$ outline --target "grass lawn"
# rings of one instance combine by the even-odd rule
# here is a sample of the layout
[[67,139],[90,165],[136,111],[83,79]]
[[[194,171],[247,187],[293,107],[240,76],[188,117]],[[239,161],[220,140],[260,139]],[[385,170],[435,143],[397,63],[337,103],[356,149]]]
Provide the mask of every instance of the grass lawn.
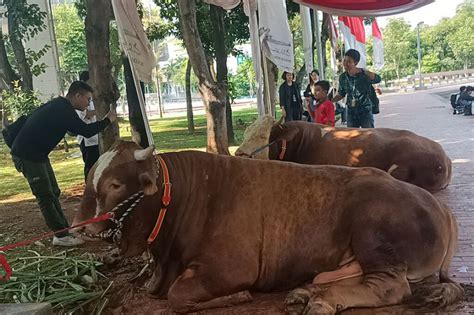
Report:
[[[159,152],[165,152],[187,150],[205,150],[206,142],[206,120],[205,115],[195,115],[195,133],[191,135],[187,130],[187,121],[185,116],[150,120],[150,123],[155,143]],[[54,150],[50,155],[50,159],[58,181],[59,186],[63,192],[74,187],[83,182],[83,163],[80,151],[74,137],[68,137],[67,140],[70,146],[69,152],[65,152],[63,148]],[[0,157],[1,161],[0,168],[1,179],[0,184],[0,202],[13,199],[33,198],[27,183],[22,174],[17,172],[14,166],[9,153],[9,149],[1,138],[0,143]],[[237,144],[241,143],[244,131],[247,126],[257,118],[257,109],[253,107],[251,108],[238,108],[233,111],[234,131]],[[120,124],[120,134],[122,139],[127,140],[131,140],[130,130],[128,120]],[[231,152],[235,151],[236,147],[230,147]]]

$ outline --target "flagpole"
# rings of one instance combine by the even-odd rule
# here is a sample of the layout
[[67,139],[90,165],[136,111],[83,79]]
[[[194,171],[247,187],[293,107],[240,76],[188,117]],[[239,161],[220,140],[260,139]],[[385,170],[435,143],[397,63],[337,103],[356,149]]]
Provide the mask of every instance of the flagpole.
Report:
[[264,55],[262,59],[263,64],[264,74],[264,80],[265,90],[264,88],[265,94],[265,98],[267,105],[265,109],[266,114],[271,115],[275,118],[275,114],[272,109],[273,107],[271,103],[270,90],[268,75],[268,68],[267,59]]
[[252,56],[254,69],[256,77],[256,81],[257,93],[256,97],[257,101],[257,107],[259,116],[265,116],[265,109],[263,95],[263,82],[262,78],[261,53],[260,43],[258,31],[258,27],[257,14],[256,12],[250,3],[250,0],[243,0],[244,10],[249,19],[249,26]]
[[128,55],[128,51],[126,51],[127,58],[128,58],[131,69],[133,79],[136,90],[138,96],[139,102],[140,107],[144,123],[144,125],[148,141],[149,146],[154,145],[154,140],[152,135],[151,130],[147,116],[145,106],[145,102],[143,92],[141,88],[141,85],[137,77],[135,68],[129,54]]

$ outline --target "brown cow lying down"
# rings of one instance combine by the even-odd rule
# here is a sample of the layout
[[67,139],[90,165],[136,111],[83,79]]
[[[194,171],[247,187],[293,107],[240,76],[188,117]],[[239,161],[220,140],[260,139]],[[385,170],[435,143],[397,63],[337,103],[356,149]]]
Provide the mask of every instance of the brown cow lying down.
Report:
[[[148,248],[157,264],[148,292],[160,296],[167,296],[170,308],[178,312],[188,312],[229,305],[251,299],[249,291],[269,291],[293,289],[306,282],[329,283],[329,288],[307,298],[311,292],[299,289],[290,293],[286,301],[289,308],[301,303],[308,313],[331,313],[353,307],[376,307],[396,304],[411,296],[410,282],[418,281],[438,272],[440,281],[421,301],[444,306],[462,297],[463,288],[448,279],[448,269],[457,245],[457,225],[451,210],[423,189],[394,179],[386,173],[373,168],[352,168],[337,166],[313,166],[224,156],[191,151],[161,154],[169,172],[171,186],[163,185],[164,170],[155,163],[151,147],[142,151],[136,143],[122,142],[101,156],[89,175],[81,208],[74,221],[78,222],[108,212],[125,199],[124,208],[138,198],[127,198],[142,190],[144,197],[133,207],[116,209],[116,219],[122,222],[119,246],[125,256],[139,255]],[[171,187],[171,202],[158,237],[148,245],[147,239],[155,225],[162,204],[163,187]],[[114,222],[106,221],[87,226],[82,232],[104,235],[115,228]]]
[[305,164],[326,165],[341,165],[357,167],[373,167],[386,171],[398,179],[421,187],[431,192],[435,192],[445,188],[449,184],[451,176],[451,161],[439,144],[429,139],[417,135],[409,131],[384,128],[367,129],[337,128],[299,121],[293,121],[283,124],[275,123],[272,117],[264,116],[248,127],[245,133],[243,142],[236,152],[236,156],[250,156],[255,150],[268,144],[273,143],[268,149],[259,152],[253,157],[267,159],[277,159]]

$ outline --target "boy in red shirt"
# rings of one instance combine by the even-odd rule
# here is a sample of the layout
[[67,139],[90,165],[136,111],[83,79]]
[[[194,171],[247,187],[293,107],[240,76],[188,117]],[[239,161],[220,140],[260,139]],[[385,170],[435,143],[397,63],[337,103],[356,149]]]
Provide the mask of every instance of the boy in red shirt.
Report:
[[331,126],[335,126],[335,111],[334,104],[327,98],[330,86],[329,82],[323,80],[315,83],[312,88],[312,92],[317,102],[316,107],[316,123],[324,124]]

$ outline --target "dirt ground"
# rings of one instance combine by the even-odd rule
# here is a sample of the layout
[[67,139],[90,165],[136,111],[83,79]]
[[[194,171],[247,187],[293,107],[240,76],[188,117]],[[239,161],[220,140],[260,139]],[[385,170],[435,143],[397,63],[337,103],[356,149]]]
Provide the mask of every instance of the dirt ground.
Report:
[[[150,298],[146,292],[146,282],[152,274],[148,268],[140,277],[136,277],[143,268],[146,263],[140,256],[128,259],[122,259],[113,264],[106,264],[101,271],[114,283],[108,295],[109,301],[105,314],[172,314],[167,307],[167,301]],[[0,241],[7,243],[27,239],[48,232],[47,228],[34,200],[12,201],[0,204]],[[224,308],[205,311],[199,313],[213,315],[222,314],[275,315],[286,314],[284,303],[286,292],[270,294],[264,294],[252,293],[254,301],[229,308]],[[82,191],[82,187],[78,187],[74,190],[63,193],[62,204],[69,219],[72,220],[75,210],[79,208],[80,198]],[[473,314],[474,308],[474,287],[467,285],[466,290],[466,298],[464,302],[453,306],[448,310],[444,310],[443,313],[466,314]],[[419,314],[421,311],[408,310],[403,307],[394,307],[379,309],[356,309],[343,312],[343,314]],[[98,242],[88,242],[80,248],[78,252],[91,252],[101,256],[114,250],[112,245],[100,241]],[[43,240],[42,243],[49,247],[51,240]]]

